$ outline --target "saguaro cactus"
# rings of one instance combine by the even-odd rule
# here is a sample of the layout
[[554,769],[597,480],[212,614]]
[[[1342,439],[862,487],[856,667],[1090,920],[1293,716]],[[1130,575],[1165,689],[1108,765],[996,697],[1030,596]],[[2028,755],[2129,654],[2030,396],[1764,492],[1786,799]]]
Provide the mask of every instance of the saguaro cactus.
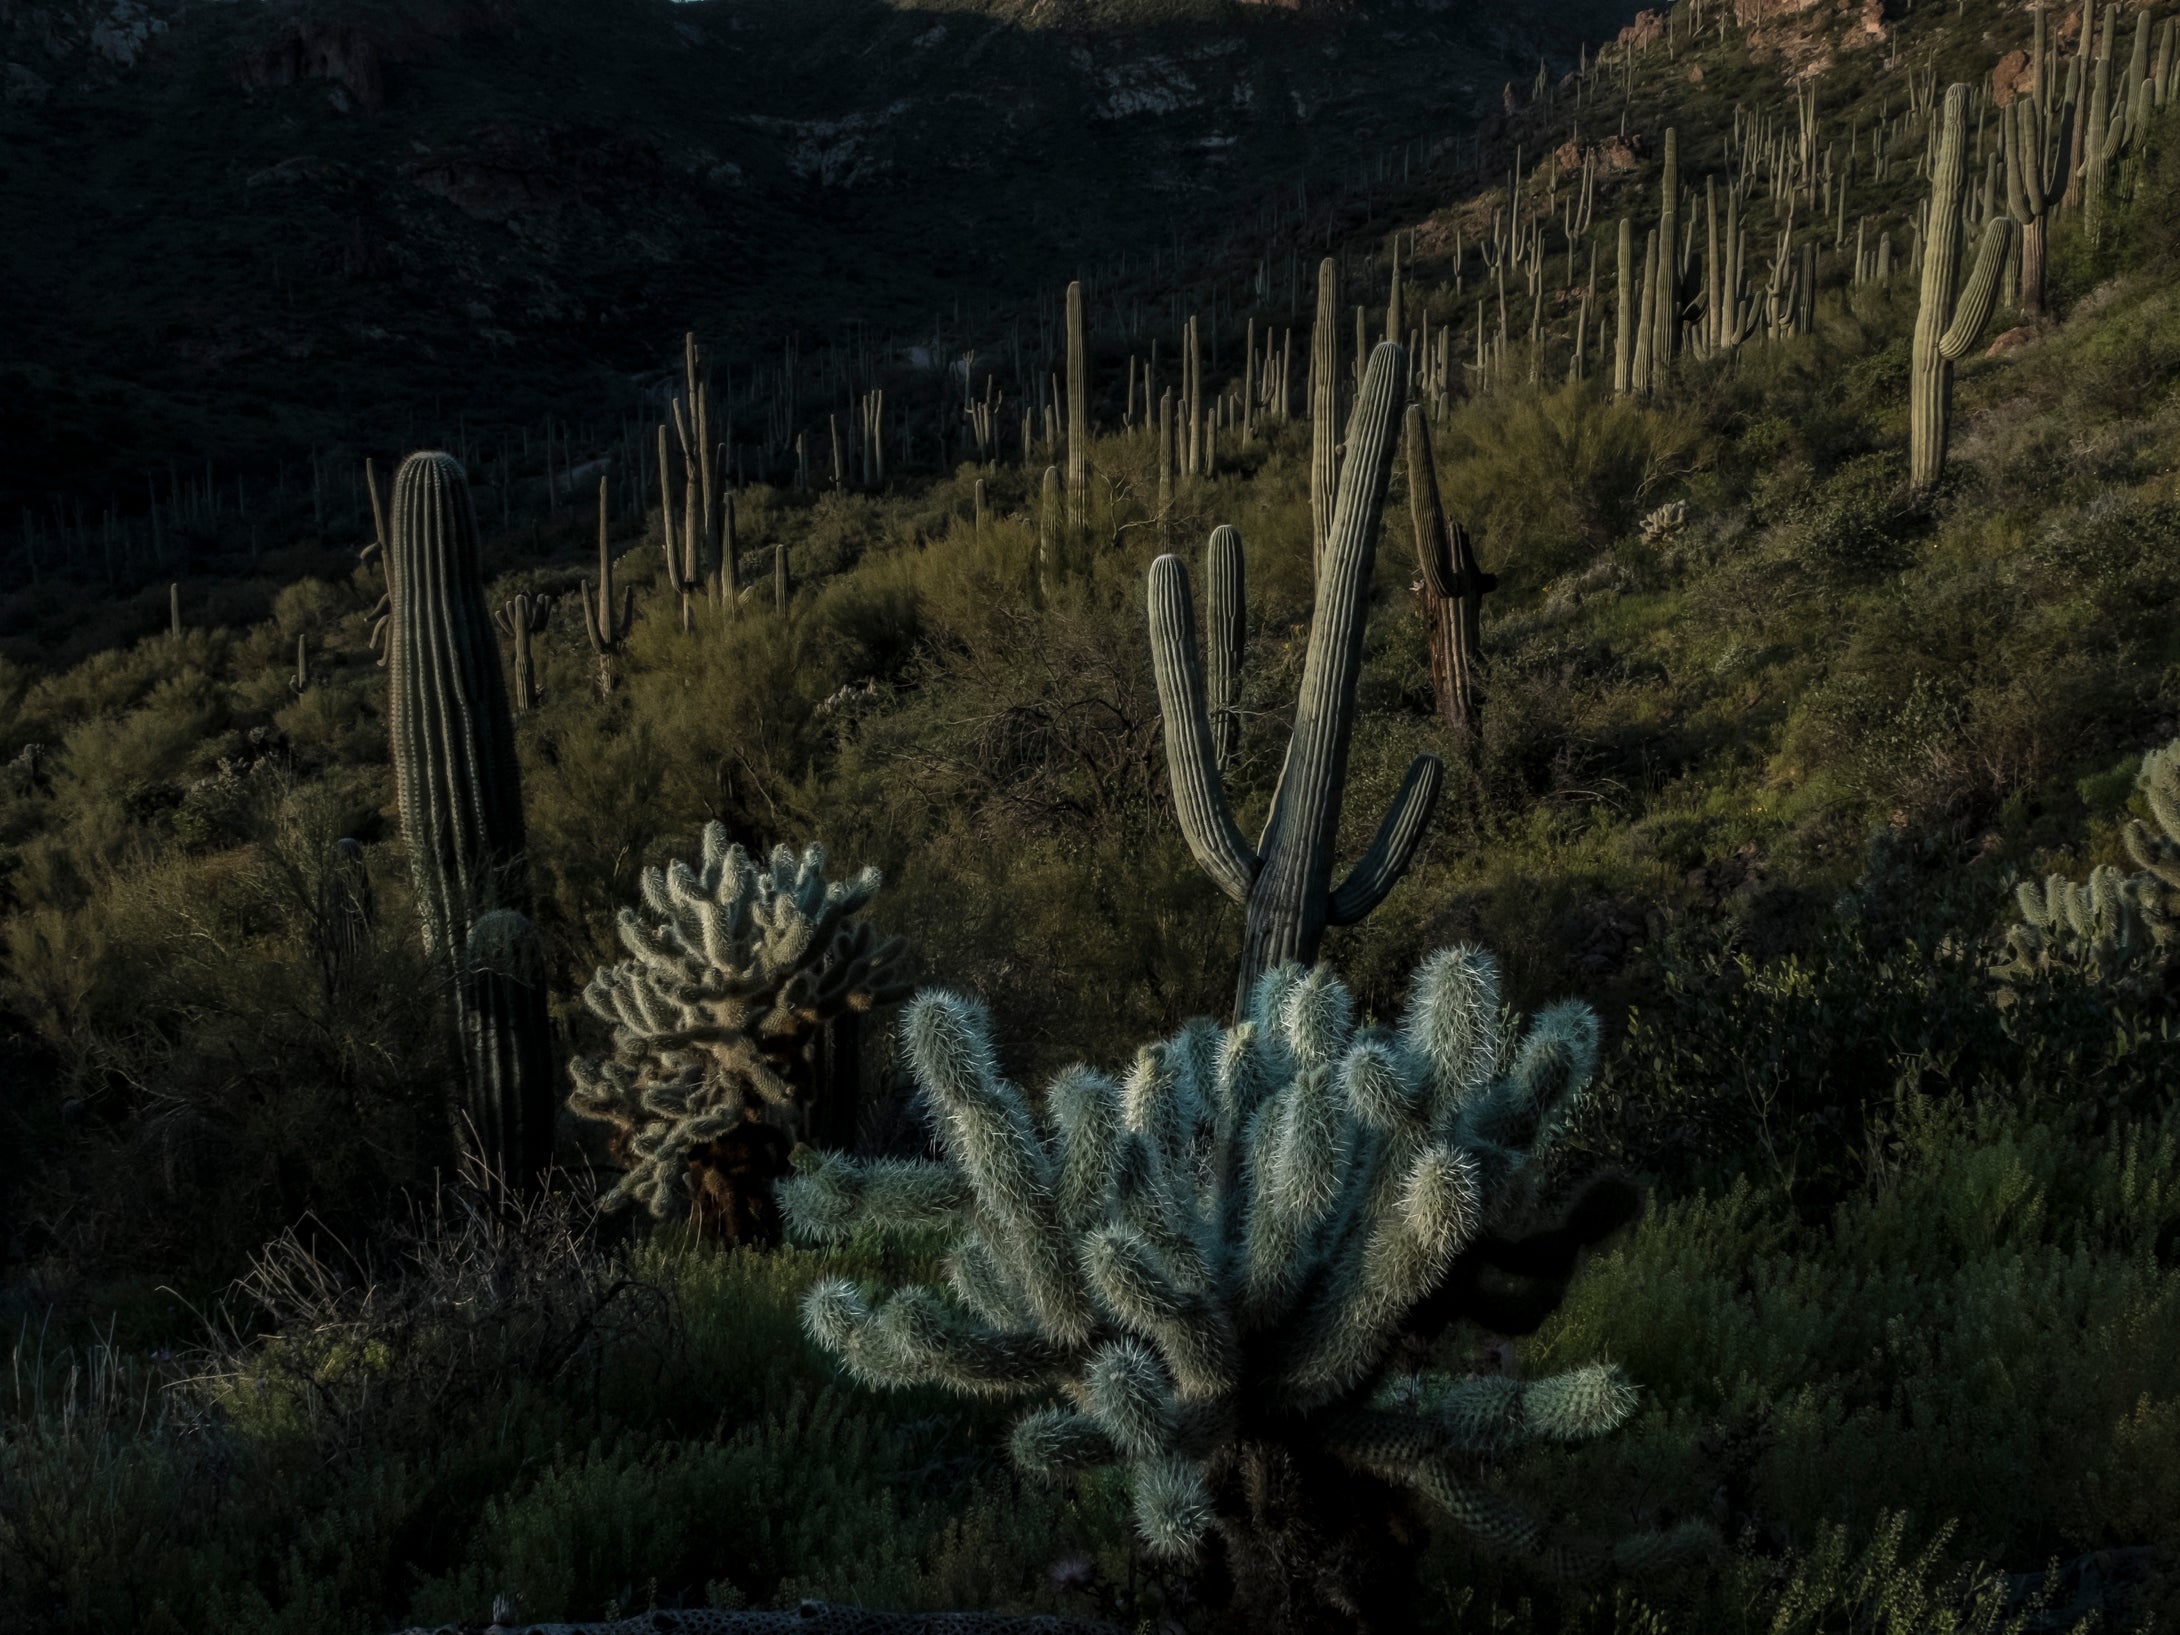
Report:
[[[2037,96],[2018,97],[2002,114],[2009,210],[2021,227],[2018,309],[2024,317],[2041,316],[2044,304],[2048,212],[2062,190],[2061,166],[2068,143],[2062,134],[2047,153],[2047,130]],[[2073,118],[2071,106],[2060,115],[2064,121]]]
[[1621,217],[1617,239],[1618,282],[1613,387],[1615,395],[1628,395],[1633,389],[1634,333],[1638,308],[1633,251],[1633,228],[1631,218]]
[[947,993],[921,992],[903,1013],[904,1049],[945,1156],[936,1162],[818,1157],[779,1190],[795,1235],[835,1242],[857,1231],[949,1240],[951,1287],[906,1286],[879,1302],[845,1279],[817,1282],[802,1304],[806,1328],[866,1383],[891,1389],[927,1384],[1024,1403],[1010,1451],[1033,1475],[1118,1466],[1127,1471],[1139,1534],[1154,1553],[1181,1564],[1222,1552],[1225,1627],[1278,1634],[1415,1629],[1413,1550],[1400,1537],[1418,1499],[1442,1510],[1487,1547],[1529,1555],[1569,1575],[1656,1565],[1707,1545],[1702,1525],[1605,1542],[1557,1534],[1502,1492],[1486,1473],[1527,1445],[1586,1441],[1621,1426],[1637,1406],[1633,1385],[1608,1364],[1530,1379],[1417,1372],[1413,1363],[1456,1320],[1528,1334],[1560,1303],[1579,1254],[1639,1211],[1640,1193],[1616,1177],[1591,1183],[1560,1223],[1523,1232],[1543,1165],[1595,1070],[1597,1021],[1581,1004],[1552,1005],[1516,1035],[1503,1018],[1497,968],[1479,949],[1439,952],[1416,973],[1398,1023],[1358,1027],[1353,998],[1328,972],[1280,966],[1253,987],[1245,1020],[1225,1030],[1201,1020],[1141,1052],[1121,1080],[1079,1065],[1057,1076],[1038,1107],[1001,1076],[982,1007]]
[[1317,306],[1310,353],[1309,410],[1311,421],[1310,495],[1313,536],[1312,566],[1313,580],[1317,577],[1331,529],[1338,481],[1337,427],[1338,361],[1337,268],[1334,260],[1326,256],[1319,266]]
[[598,490],[597,523],[598,578],[596,588],[579,583],[579,593],[587,636],[597,659],[598,686],[601,698],[611,693],[615,684],[614,662],[625,641],[633,619],[633,587],[624,587],[617,608],[614,595],[613,562],[609,541],[608,478],[600,476]]
[[514,706],[517,712],[525,713],[536,707],[542,696],[537,684],[533,637],[546,630],[554,604],[552,596],[520,593],[494,611],[494,619],[500,631],[510,642],[513,654]]
[[1425,416],[1420,406],[1411,405],[1406,412],[1405,441],[1411,519],[1418,561],[1433,692],[1443,722],[1465,743],[1473,745],[1481,729],[1480,611],[1483,594],[1497,587],[1497,577],[1480,569],[1464,528],[1444,517]]
[[463,468],[451,454],[412,454],[396,472],[386,563],[391,608],[385,634],[390,683],[389,715],[398,801],[415,883],[425,945],[450,968],[469,1063],[458,1120],[472,1127],[492,1168],[512,1186],[528,1185],[550,1158],[554,1102],[544,988],[515,922],[529,909],[524,824],[511,718],[480,574],[475,521]]
[[1185,837],[1200,867],[1247,911],[1235,1006],[1239,1014],[1261,973],[1289,960],[1313,961],[1325,927],[1358,921],[1381,901],[1407,868],[1437,800],[1444,768],[1436,755],[1417,756],[1365,856],[1335,891],[1331,880],[1380,514],[1390,477],[1405,365],[1404,348],[1386,342],[1375,349],[1349,427],[1337,503],[1319,577],[1317,600],[1290,744],[1261,842],[1253,850],[1243,838],[1226,801],[1195,643],[1194,617],[1185,565],[1169,554],[1153,562],[1149,584],[1150,629],[1172,790]]
[[1230,766],[1239,745],[1240,725],[1239,702],[1246,633],[1245,569],[1241,537],[1234,527],[1222,524],[1212,531],[1206,553],[1207,603],[1206,650],[1210,715],[1217,768],[1222,772]]
[[1067,387],[1066,474],[1069,526],[1080,532],[1087,524],[1088,389],[1083,297],[1080,281],[1069,283],[1066,294]]
[[1913,339],[1910,389],[1911,483],[1917,490],[1933,487],[1942,475],[1948,437],[1953,364],[1970,349],[1991,315],[2014,227],[2011,217],[1995,215],[1985,227],[1974,270],[1956,298],[1961,246],[1962,212],[1967,187],[1966,118],[1970,87],[1956,83],[1947,89],[1942,109],[1924,239],[1920,304]]

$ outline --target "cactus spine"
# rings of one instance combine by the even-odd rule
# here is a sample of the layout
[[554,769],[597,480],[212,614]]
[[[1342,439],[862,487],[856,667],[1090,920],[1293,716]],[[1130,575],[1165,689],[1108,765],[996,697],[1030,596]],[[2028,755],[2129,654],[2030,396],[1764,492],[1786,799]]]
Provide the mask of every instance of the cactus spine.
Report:
[[1069,283],[1066,294],[1067,386],[1066,473],[1069,524],[1074,530],[1081,531],[1087,523],[1087,447],[1089,438],[1087,365],[1082,287],[1078,280]]
[[552,596],[521,593],[494,611],[494,620],[502,634],[509,640],[513,652],[514,708],[519,713],[526,713],[535,708],[543,697],[536,681],[535,657],[532,638],[546,630],[554,603]]
[[1334,260],[1328,256],[1320,262],[1316,313],[1310,356],[1309,410],[1311,421],[1310,497],[1313,535],[1312,565],[1313,583],[1319,572],[1331,529],[1338,479],[1336,404],[1338,389],[1337,267]]
[[1320,579],[1293,731],[1262,839],[1255,850],[1243,839],[1226,800],[1195,647],[1194,617],[1185,565],[1169,554],[1153,562],[1149,590],[1150,626],[1171,785],[1182,830],[1199,865],[1246,911],[1236,1003],[1238,1015],[1262,973],[1288,961],[1314,962],[1324,928],[1362,919],[1391,889],[1409,865],[1437,799],[1444,767],[1436,755],[1417,756],[1366,854],[1335,891],[1331,877],[1360,672],[1368,590],[1393,456],[1405,362],[1404,348],[1386,342],[1375,349],[1348,430],[1347,453]]
[[529,906],[524,826],[512,722],[481,581],[475,521],[463,468],[452,455],[430,451],[406,458],[395,477],[386,566],[391,604],[386,640],[390,683],[389,714],[398,799],[426,948],[450,967],[466,1055],[463,1103],[456,1118],[479,1141],[492,1172],[514,1187],[530,1185],[551,1157],[554,1103],[542,963],[525,916]]
[[1406,412],[1405,442],[1412,527],[1420,573],[1432,687],[1440,715],[1449,730],[1472,749],[1481,731],[1480,612],[1483,594],[1497,587],[1497,576],[1481,571],[1464,528],[1444,517],[1425,416],[1420,406],[1411,405]]
[[625,587],[616,608],[613,579],[613,561],[609,540],[608,479],[601,475],[598,488],[597,521],[598,576],[595,593],[590,585],[579,583],[579,593],[587,636],[597,659],[598,686],[601,698],[611,693],[615,684],[614,661],[626,640],[633,616],[633,587]]
[[1942,108],[1923,245],[1921,297],[1913,340],[1910,413],[1912,486],[1921,491],[1934,487],[1943,472],[1948,437],[1953,364],[1969,350],[1991,315],[2014,224],[2009,216],[1995,216],[1985,227],[1974,270],[1956,299],[1961,249],[1962,211],[1966,188],[1966,111],[1971,88],[1957,83],[1948,88]]

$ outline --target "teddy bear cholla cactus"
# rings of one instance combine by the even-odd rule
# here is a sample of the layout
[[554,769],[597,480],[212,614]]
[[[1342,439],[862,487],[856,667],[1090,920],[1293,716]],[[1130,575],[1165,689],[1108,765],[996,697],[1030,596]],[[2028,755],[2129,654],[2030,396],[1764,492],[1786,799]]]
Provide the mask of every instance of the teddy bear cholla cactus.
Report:
[[2124,978],[2139,960],[2164,960],[2180,935],[2180,739],[2146,755],[2138,781],[2150,804],[2155,826],[2132,820],[2122,833],[2122,842],[2138,870],[2131,874],[2106,864],[2093,869],[2087,882],[2076,883],[2054,873],[2044,883],[2024,882],[2016,890],[2023,919],[2009,929],[2005,957],[1996,969],[2001,978],[2024,979],[2057,967],[2076,969],[2105,981]]
[[[656,921],[624,908],[618,931],[632,958],[596,971],[583,996],[591,1011],[614,1025],[612,1050],[574,1062],[573,1112],[615,1126],[630,1169],[604,1199],[609,1207],[639,1201],[663,1218],[685,1199],[703,1220],[736,1235],[735,1211],[770,1212],[763,1190],[783,1170],[787,1138],[764,1118],[792,1111],[811,1094],[806,1051],[822,1027],[906,997],[898,972],[904,941],[878,938],[868,922],[852,918],[881,886],[879,871],[867,867],[850,879],[827,881],[823,848],[776,848],[766,866],[757,863],[715,822],[705,826],[698,868],[677,860],[641,875],[642,898]],[[759,1195],[710,1198],[738,1173]]]
[[905,1050],[947,1155],[937,1162],[816,1157],[779,1190],[792,1234],[835,1241],[858,1229],[951,1239],[950,1288],[909,1286],[876,1306],[850,1281],[822,1281],[805,1298],[806,1326],[865,1382],[888,1387],[938,1382],[972,1394],[1057,1398],[1016,1423],[1014,1459],[1034,1472],[1124,1464],[1141,1535],[1156,1552],[1187,1560],[1217,1534],[1241,1620],[1255,1628],[1398,1623],[1402,1490],[1428,1496],[1487,1544],[1542,1554],[1568,1569],[1638,1562],[1680,1550],[1689,1537],[1649,1534],[1611,1547],[1558,1538],[1484,1480],[1484,1466],[1529,1441],[1573,1442],[1611,1431],[1633,1411],[1634,1391],[1614,1368],[1597,1366],[1534,1381],[1423,1372],[1429,1342],[1456,1318],[1485,1316],[1484,1265],[1557,1281],[1529,1328],[1555,1303],[1578,1248],[1631,1217],[1632,1207],[1590,1206],[1582,1223],[1522,1240],[1509,1229],[1533,1212],[1539,1165],[1592,1076],[1598,1028],[1586,1006],[1557,1004],[1510,1038],[1490,956],[1464,947],[1437,954],[1418,971],[1399,1027],[1357,1026],[1350,993],[1327,972],[1282,965],[1259,979],[1247,1019],[1226,1030],[1204,1020],[1141,1052],[1123,1081],[1077,1066],[1053,1080],[1040,1110],[998,1074],[982,1009],[949,993],[921,993],[903,1013]]

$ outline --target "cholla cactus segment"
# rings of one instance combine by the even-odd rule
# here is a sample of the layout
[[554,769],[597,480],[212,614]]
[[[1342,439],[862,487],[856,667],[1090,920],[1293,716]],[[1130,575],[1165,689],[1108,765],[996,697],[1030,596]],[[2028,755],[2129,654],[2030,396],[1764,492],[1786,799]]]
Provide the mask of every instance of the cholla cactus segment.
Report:
[[2042,883],[2023,882],[2015,893],[2022,918],[2007,931],[2005,951],[1993,973],[2009,983],[2031,980],[2055,970],[2071,970],[2104,982],[2136,984],[2162,972],[2180,935],[2180,739],[2147,754],[2137,781],[2151,809],[2152,821],[2132,820],[2121,836],[2136,872],[2101,864],[2080,884],[2054,873]]
[[1352,995],[1325,970],[1280,966],[1261,978],[1242,1023],[1223,1029],[1201,1021],[1142,1051],[1121,1081],[1078,1066],[1054,1080],[1039,1111],[1001,1074],[982,1007],[947,993],[920,994],[902,1017],[904,1049],[945,1152],[934,1165],[827,1157],[780,1186],[789,1231],[810,1240],[941,1227],[955,1236],[951,1289],[913,1285],[879,1299],[841,1281],[818,1285],[804,1302],[808,1330],[865,1381],[895,1388],[933,1382],[1029,1400],[1012,1442],[1019,1465],[1041,1472],[1124,1465],[1146,1544],[1179,1559],[1246,1526],[1265,1471],[1331,1460],[1366,1481],[1439,1499],[1486,1538],[1544,1552],[1557,1547],[1549,1531],[1479,1485],[1481,1465],[1531,1442],[1571,1442],[1606,1433],[1634,1411],[1633,1387],[1607,1366],[1524,1382],[1396,1372],[1392,1360],[1463,1316],[1471,1265],[1522,1274],[1554,1256],[1562,1285],[1576,1253],[1630,1214],[1579,1206],[1568,1224],[1531,1238],[1512,1229],[1530,1210],[1536,1172],[1596,1069],[1596,1021],[1580,1005],[1557,1005],[1520,1030],[1501,1012],[1496,967],[1480,950],[1455,948],[1424,964],[1395,1027],[1359,1021]]
[[[575,1061],[572,1111],[616,1126],[632,1166],[606,1199],[612,1206],[640,1200],[661,1218],[686,1198],[686,1170],[698,1152],[769,1109],[788,1110],[807,1093],[795,1074],[811,1035],[828,1023],[905,998],[901,938],[882,939],[857,915],[880,887],[880,874],[868,867],[847,880],[827,879],[823,848],[778,848],[760,864],[713,822],[705,828],[696,867],[679,860],[644,872],[640,884],[647,915],[623,909],[618,932],[631,957],[596,972],[583,996],[590,1010],[614,1027],[611,1052]],[[813,1209],[836,1186],[835,1211],[867,1210],[897,1231],[948,1211],[949,1185],[913,1171],[813,1175]]]

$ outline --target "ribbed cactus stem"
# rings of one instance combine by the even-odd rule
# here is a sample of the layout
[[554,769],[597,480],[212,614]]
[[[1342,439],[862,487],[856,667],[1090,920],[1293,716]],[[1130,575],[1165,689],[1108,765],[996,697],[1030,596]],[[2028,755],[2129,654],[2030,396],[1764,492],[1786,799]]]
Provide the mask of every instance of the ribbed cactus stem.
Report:
[[1245,572],[1242,543],[1237,529],[1223,524],[1213,530],[1208,543],[1206,563],[1207,599],[1206,650],[1210,706],[1217,768],[1222,772],[1231,765],[1239,744],[1240,726],[1239,703],[1245,644]]
[[502,907],[479,916],[466,938],[461,976],[467,1098],[463,1111],[464,1134],[484,1156],[494,1180],[519,1190],[531,1185],[551,1161],[556,1101],[542,945],[533,923],[520,912]]
[[1633,390],[1633,366],[1638,303],[1633,252],[1633,225],[1630,218],[1622,217],[1617,235],[1618,301],[1615,343],[1613,389],[1615,394],[1625,396]]
[[2011,217],[1996,216],[1986,226],[1974,273],[1956,301],[1961,245],[1962,207],[1966,189],[1966,116],[1970,87],[1956,83],[1948,88],[1942,108],[1924,236],[1921,293],[1913,344],[1910,386],[1911,486],[1924,491],[1934,486],[1942,475],[1946,455],[1953,363],[1965,354],[1991,315],[2013,228]]
[[1080,281],[1069,283],[1066,294],[1067,389],[1066,472],[1069,524],[1080,531],[1087,519],[1088,389],[1083,297]]
[[170,639],[177,644],[182,640],[183,624],[181,611],[180,590],[178,582],[170,582],[169,591]]
[[1406,412],[1405,440],[1411,520],[1422,588],[1431,681],[1439,712],[1447,727],[1472,748],[1481,730],[1480,613],[1483,594],[1497,586],[1497,577],[1480,569],[1464,527],[1445,518],[1424,411],[1414,404]]
[[722,529],[719,574],[722,606],[730,618],[738,611],[740,584],[738,560],[739,545],[735,496],[730,491],[723,496],[721,524]]
[[1317,304],[1310,357],[1309,412],[1311,419],[1310,497],[1312,521],[1312,564],[1314,581],[1330,532],[1338,478],[1336,405],[1338,389],[1337,267],[1333,258],[1325,257],[1319,266]]
[[1174,419],[1174,390],[1168,386],[1161,394],[1156,433],[1158,440],[1158,504],[1162,533],[1175,496],[1177,456]]
[[1039,543],[1035,579],[1041,586],[1057,571],[1060,554],[1060,538],[1063,526],[1063,501],[1061,476],[1057,465],[1048,465],[1043,475],[1040,493],[1039,526]]
[[1656,313],[1649,379],[1653,390],[1664,388],[1678,339],[1681,306],[1680,291],[1679,173],[1676,128],[1668,127],[1664,134],[1658,262],[1656,276]]
[[543,981],[495,994],[489,1027],[520,1041],[477,1054],[471,931],[499,911],[518,919],[529,909],[523,817],[512,722],[481,578],[476,528],[466,476],[454,457],[433,451],[410,456],[396,472],[387,561],[391,614],[387,637],[390,727],[397,796],[427,950],[451,968],[466,1045],[472,1047],[462,1115],[486,1141],[482,1156],[510,1185],[528,1186],[549,1158],[554,1102]]
[[1359,680],[1369,584],[1395,443],[1406,361],[1403,348],[1388,342],[1374,349],[1349,428],[1337,502],[1319,578],[1317,602],[1289,747],[1259,849],[1244,842],[1225,798],[1201,668],[1196,660],[1194,621],[1184,566],[1167,555],[1154,562],[1150,578],[1150,620],[1154,666],[1165,724],[1169,775],[1185,837],[1201,867],[1245,908],[1245,931],[1236,1001],[1238,1016],[1261,973],[1288,960],[1312,963],[1326,925],[1352,923],[1378,904],[1408,866],[1437,797],[1443,769],[1436,756],[1418,756],[1367,852],[1336,891],[1331,878]]
[[782,542],[774,546],[774,581],[775,611],[783,619],[788,615],[790,602],[790,581],[786,543]]
[[536,707],[542,696],[536,680],[535,653],[532,638],[547,627],[554,599],[550,596],[521,593],[494,611],[494,621],[511,646],[513,655],[514,707],[518,713],[526,713]]
[[[596,587],[579,583],[579,593],[587,637],[597,658],[598,684],[601,696],[611,692],[615,683],[614,660],[625,641],[633,616],[633,587],[625,587],[616,607],[613,579],[613,561],[609,539],[609,513],[608,478],[600,476],[597,501],[597,541],[598,571]],[[667,490],[662,483],[662,504]]]
[[290,689],[299,696],[308,690],[310,682],[307,635],[297,634],[295,671],[289,682]]

